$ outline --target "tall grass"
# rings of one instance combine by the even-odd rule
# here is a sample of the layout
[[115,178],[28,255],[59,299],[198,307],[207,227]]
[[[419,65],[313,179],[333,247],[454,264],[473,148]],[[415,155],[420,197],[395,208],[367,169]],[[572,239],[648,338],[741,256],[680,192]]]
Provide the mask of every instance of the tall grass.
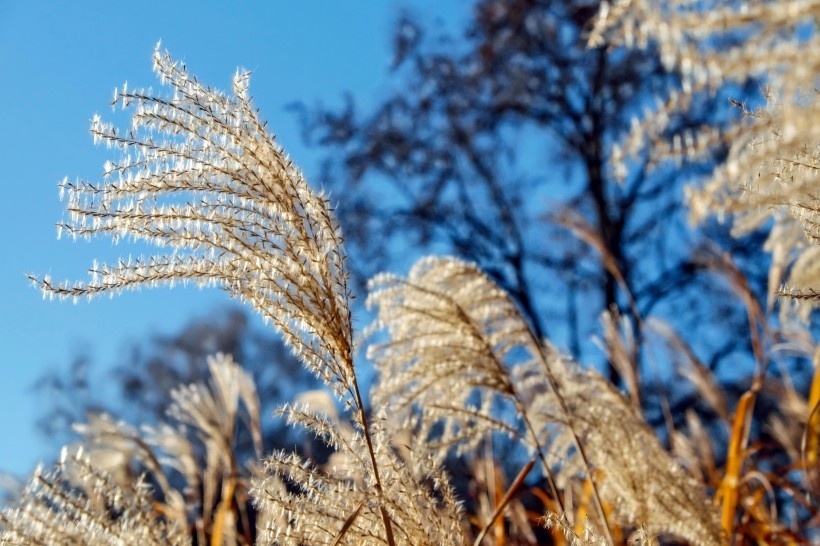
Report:
[[[304,427],[333,447],[333,456],[324,465],[291,452],[263,453],[257,396],[252,381],[228,355],[213,357],[210,384],[179,386],[165,424],[141,430],[102,416],[78,427],[83,443],[66,449],[54,469],[37,471],[18,500],[0,509],[0,544],[476,544],[523,544],[538,541],[536,527],[549,528],[555,543],[587,544],[681,540],[700,545],[740,542],[808,541],[817,538],[813,494],[817,489],[819,371],[807,397],[786,376],[767,377],[769,363],[782,341],[803,354],[817,354],[810,332],[792,319],[771,329],[770,308],[760,304],[729,256],[713,256],[708,265],[731,281],[748,312],[759,370],[747,391],[733,401],[691,349],[691,341],[659,323],[639,325],[673,351],[684,373],[719,418],[712,430],[692,411],[684,429],[667,428],[666,445],[644,420],[637,377],[628,382],[629,396],[534,335],[511,298],[474,265],[447,256],[421,259],[406,276],[381,275],[371,281],[368,302],[377,316],[367,333],[369,358],[379,371],[369,404],[359,385],[344,240],[327,198],[312,190],[264,125],[250,98],[248,72],[237,72],[230,96],[205,86],[157,46],[153,65],[167,92],[120,89],[114,103],[132,112],[132,127],[122,130],[95,117],[91,129],[95,141],[120,151],[99,183],[65,180],[60,184],[69,215],[60,232],[74,238],[100,236],[146,242],[158,248],[154,256],[91,266],[88,280],[72,283],[31,276],[45,296],[77,300],[129,289],[190,282],[219,287],[252,307],[280,333],[303,364],[321,378],[346,411],[338,414],[334,402],[314,393],[280,410],[290,425]],[[612,362],[636,373],[630,327],[614,312],[603,318],[605,344]],[[467,511],[443,466],[454,453],[470,460],[473,501]],[[248,427],[261,460],[244,468],[234,455],[234,440],[239,426]],[[500,439],[523,455],[517,477],[509,481],[491,448]],[[755,423],[754,404],[763,399],[776,401],[767,423]],[[754,445],[754,428],[769,427],[772,445]],[[725,452],[710,434],[716,428],[728,436]],[[811,239],[813,215],[800,216]],[[537,514],[522,498],[541,499]],[[598,29],[618,29],[618,18]],[[778,458],[766,459],[766,450],[777,450]]]

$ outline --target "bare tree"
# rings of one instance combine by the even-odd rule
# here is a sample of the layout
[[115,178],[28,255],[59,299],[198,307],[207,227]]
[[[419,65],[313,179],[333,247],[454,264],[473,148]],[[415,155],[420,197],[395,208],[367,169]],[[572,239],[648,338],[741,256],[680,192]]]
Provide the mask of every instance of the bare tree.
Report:
[[[699,331],[698,353],[715,368],[729,355],[750,354],[743,315],[724,287],[709,276],[707,263],[716,243],[737,255],[760,291],[765,269],[747,241],[734,243],[717,223],[698,231],[688,228],[682,203],[685,182],[704,170],[704,163],[652,170],[647,150],[611,168],[612,146],[630,127],[631,120],[657,96],[663,97],[681,84],[678,75],[664,68],[655,50],[587,46],[587,32],[600,3],[581,0],[567,2],[480,0],[472,8],[473,17],[461,36],[427,35],[421,23],[408,14],[400,18],[395,32],[394,90],[378,105],[363,108],[349,99],[342,110],[302,107],[308,139],[329,149],[323,179],[335,192],[338,210],[363,280],[387,265],[405,264],[427,251],[444,251],[475,261],[514,298],[538,336],[546,335],[587,362],[601,359],[590,339],[603,312],[616,311],[641,337],[645,319],[656,316],[678,329]],[[729,104],[720,96],[701,101],[685,114],[671,119],[669,130],[683,130],[705,123],[723,123],[731,114]],[[734,334],[717,338],[709,333],[718,327]],[[710,161],[726,152],[718,149]],[[611,366],[610,377],[619,377]]]

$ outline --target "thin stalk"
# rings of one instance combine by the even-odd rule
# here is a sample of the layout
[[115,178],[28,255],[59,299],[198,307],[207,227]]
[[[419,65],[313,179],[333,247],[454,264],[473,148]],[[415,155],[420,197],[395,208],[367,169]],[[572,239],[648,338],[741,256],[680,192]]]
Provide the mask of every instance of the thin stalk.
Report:
[[[353,392],[358,410],[373,470],[376,491],[379,502],[379,507],[383,522],[388,546],[396,546],[390,518],[383,503],[383,490],[380,478],[378,466],[375,455],[375,450],[372,441],[369,425],[365,411],[363,402],[355,373],[351,373],[351,380]],[[349,369],[353,370],[352,364],[349,364]]]
[[526,477],[532,469],[537,459],[532,459],[524,466],[515,479],[496,508],[486,524],[475,540],[472,546],[479,546],[495,520],[497,519],[503,510],[509,503],[512,499],[514,495],[518,490]]
[[570,412],[569,407],[560,391],[559,383],[552,370],[544,357],[543,350],[540,343],[531,335],[531,340],[541,356],[541,360],[544,364],[545,374],[550,385],[557,399],[562,412],[565,416],[567,420],[567,425],[573,441],[574,446],[577,450],[586,469],[589,478],[593,493],[593,500],[600,519],[604,528],[604,532],[609,544],[614,544],[614,542],[600,496],[599,489],[593,476],[592,468],[585,450],[577,434],[573,425],[572,413]]
[[330,546],[337,546],[341,541],[344,536],[350,528],[359,514],[364,505],[365,501],[366,500],[362,500],[358,505],[356,509],[347,518],[335,539]]

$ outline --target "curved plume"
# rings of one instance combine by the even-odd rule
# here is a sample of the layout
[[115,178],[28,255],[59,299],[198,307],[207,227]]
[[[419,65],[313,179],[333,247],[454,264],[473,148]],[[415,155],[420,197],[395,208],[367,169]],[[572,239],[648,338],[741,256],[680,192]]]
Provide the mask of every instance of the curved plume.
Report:
[[34,279],[46,295],[67,298],[89,297],[140,287],[189,282],[222,287],[233,296],[251,304],[266,319],[274,323],[304,362],[340,392],[350,391],[352,333],[343,240],[326,198],[312,190],[259,118],[248,91],[249,72],[236,72],[232,97],[202,85],[166,53],[155,50],[154,70],[171,92],[166,96],[126,87],[115,92],[114,104],[134,110],[132,128],[123,131],[95,116],[91,129],[96,141],[123,151],[120,160],[106,163],[103,183],[62,181],[61,194],[67,202],[68,217],[59,230],[73,237],[109,236],[115,241],[124,238],[143,241],[165,250],[146,258],[93,265],[87,282],[55,284],[51,278]]

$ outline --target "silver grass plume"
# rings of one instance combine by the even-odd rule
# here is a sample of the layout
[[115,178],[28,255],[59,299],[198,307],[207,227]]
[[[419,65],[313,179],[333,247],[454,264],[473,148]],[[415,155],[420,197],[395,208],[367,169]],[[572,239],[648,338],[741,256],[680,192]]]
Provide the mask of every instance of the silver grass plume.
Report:
[[183,546],[191,543],[183,522],[157,518],[150,487],[140,478],[131,483],[119,483],[104,471],[100,471],[85,455],[82,450],[69,454],[66,450],[55,470],[47,472],[38,469],[22,493],[20,501],[0,511],[0,544],[9,546],[55,544],[75,546],[107,545],[116,546]]
[[[789,297],[793,305],[781,306],[782,320],[807,319],[812,308],[820,304],[820,274],[816,248],[820,240],[820,203],[816,190],[820,177],[820,98],[816,79],[820,66],[820,34],[816,30],[820,7],[816,0],[780,2],[756,0],[742,2],[674,0],[613,0],[602,3],[589,40],[594,45],[656,48],[665,66],[680,75],[682,86],[636,119],[627,135],[613,146],[613,168],[623,172],[631,156],[647,156],[651,165],[686,159],[713,161],[715,151],[721,159],[703,183],[686,188],[692,221],[703,222],[713,217],[721,221],[731,217],[734,235],[744,235],[774,222],[765,247],[773,257],[769,276],[770,308],[776,295]],[[736,114],[725,127],[701,126],[672,133],[672,122],[707,96],[729,95]],[[738,89],[750,80],[760,87],[760,96],[749,101]]]
[[[426,454],[414,452],[405,460],[388,438],[387,417],[383,412],[371,417],[370,426],[383,492],[379,505],[373,497],[374,477],[368,470],[367,441],[361,432],[350,433],[337,419],[309,406],[289,406],[283,409],[289,424],[304,427],[325,441],[335,452],[324,468],[296,454],[283,451],[273,453],[264,463],[264,472],[256,480],[252,494],[269,524],[259,529],[258,544],[284,546],[317,545],[382,546],[386,543],[382,533],[382,506],[386,510],[393,525],[394,543],[404,545],[459,546],[465,543],[461,525],[463,510],[447,477],[436,460]],[[280,476],[289,487],[286,491],[270,480],[268,476]]]
[[[454,447],[460,453],[474,451],[486,432],[501,431],[517,437],[519,430],[515,425],[508,426],[497,417],[500,410],[513,408],[521,413],[525,410],[507,369],[538,350],[530,331],[505,292],[494,284],[473,265],[453,259],[431,257],[418,261],[406,279],[398,276],[383,274],[371,279],[368,307],[378,307],[378,315],[368,334],[387,329],[389,337],[385,342],[373,342],[368,348],[368,357],[375,362],[380,375],[372,393],[373,403],[390,406],[397,413],[413,408],[423,411],[425,416],[420,422],[419,434],[431,449]],[[438,423],[445,425],[441,434],[432,434]],[[524,441],[535,447],[534,437],[525,435]]]
[[[57,467],[49,472],[37,471],[17,501],[0,510],[0,544],[148,544],[165,545],[198,543],[205,544],[217,532],[222,544],[239,544],[237,523],[241,523],[245,533],[249,532],[246,505],[248,471],[240,467],[234,455],[233,444],[239,421],[247,421],[253,438],[260,437],[258,404],[253,380],[230,357],[219,355],[208,360],[213,382],[180,387],[172,393],[173,402],[167,413],[171,421],[139,430],[124,422],[116,422],[105,414],[92,416],[87,423],[74,425],[83,438],[79,445],[64,449]],[[175,472],[183,478],[181,486],[171,478]],[[275,478],[270,477],[269,487],[277,486]],[[244,405],[246,416],[237,410]]]
[[273,322],[305,364],[343,395],[350,393],[352,370],[352,332],[347,281],[341,234],[326,198],[310,189],[298,168],[291,162],[260,119],[249,94],[249,72],[238,71],[234,77],[232,97],[201,84],[158,46],[154,54],[154,69],[162,83],[172,88],[169,96],[158,96],[150,90],[130,90],[125,86],[115,93],[114,104],[134,110],[131,129],[121,130],[95,116],[91,128],[95,141],[123,151],[119,160],[106,163],[103,183],[62,180],[61,195],[67,202],[68,219],[58,227],[61,233],[84,238],[106,234],[114,240],[127,239],[145,242],[167,250],[146,258],[122,260],[115,264],[93,264],[88,282],[55,284],[51,278],[34,279],[46,296],[75,299],[136,288],[192,282],[202,286],[218,285],[237,298],[252,305],[266,320]]
[[[577,475],[585,475],[598,483],[601,499],[613,507],[620,523],[641,527],[650,533],[672,533],[699,545],[720,544],[720,531],[704,491],[671,459],[631,404],[598,373],[580,368],[547,345],[536,340],[510,297],[475,266],[453,258],[430,257],[419,261],[406,278],[386,274],[373,279],[368,304],[378,308],[373,330],[385,330],[388,338],[370,346],[369,356],[374,359],[380,376],[373,393],[374,400],[397,411],[404,408],[407,420],[398,426],[414,426],[422,444],[426,444],[439,459],[450,449],[471,449],[487,432],[505,433],[545,459],[545,473],[556,467],[558,485],[567,489]],[[497,410],[504,407],[516,410],[514,414]]]

